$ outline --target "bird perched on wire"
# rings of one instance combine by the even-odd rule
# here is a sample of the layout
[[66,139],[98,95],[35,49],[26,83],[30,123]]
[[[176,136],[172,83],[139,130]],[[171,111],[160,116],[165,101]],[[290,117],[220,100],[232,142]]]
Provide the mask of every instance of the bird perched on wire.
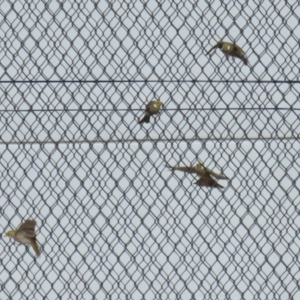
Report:
[[158,114],[163,104],[160,100],[154,100],[150,102],[146,105],[145,114],[145,116],[139,121],[140,125],[142,123],[149,123],[150,121],[150,117],[153,115]]
[[230,56],[235,57],[240,59],[245,63],[243,64],[248,65],[248,59],[244,50],[240,47],[234,43],[220,41],[208,51],[208,55],[213,49],[219,48],[227,57]]
[[219,185],[212,177],[212,176],[216,178],[217,179],[226,179],[228,180],[229,178],[223,174],[220,174],[216,173],[208,168],[207,168],[201,163],[199,163],[195,166],[174,166],[176,167],[166,166],[169,168],[174,171],[181,171],[186,173],[195,174],[199,176],[201,178],[196,182],[195,182],[197,185],[202,186],[214,187],[223,188],[223,186]]
[[13,238],[16,241],[22,244],[30,244],[38,257],[40,255],[40,251],[38,245],[36,237],[35,229],[36,221],[34,220],[27,220],[22,224],[21,224],[17,230],[11,230],[6,233],[6,236]]

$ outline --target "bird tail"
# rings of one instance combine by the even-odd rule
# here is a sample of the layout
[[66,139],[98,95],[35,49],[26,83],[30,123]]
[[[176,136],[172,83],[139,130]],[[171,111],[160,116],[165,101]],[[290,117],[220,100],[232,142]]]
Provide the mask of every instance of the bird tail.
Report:
[[40,254],[40,252],[39,247],[37,243],[36,239],[32,239],[30,243],[36,254],[38,257]]
[[207,50],[207,54],[211,53],[212,51],[213,50],[217,48],[218,44],[214,45],[208,52]]
[[225,187],[217,183],[216,183],[212,186],[215,187],[223,189]]
[[244,56],[243,54],[241,58],[245,65],[249,65],[249,62],[247,57],[244,53]]
[[139,124],[144,123],[149,123],[150,121],[150,116],[147,112],[144,117],[138,122]]

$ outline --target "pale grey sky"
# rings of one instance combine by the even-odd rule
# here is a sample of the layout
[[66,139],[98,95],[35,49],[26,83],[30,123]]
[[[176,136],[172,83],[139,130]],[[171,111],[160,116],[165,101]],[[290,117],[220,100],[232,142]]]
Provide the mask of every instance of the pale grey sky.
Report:
[[[21,245],[14,244],[2,235],[0,245],[1,277],[0,299],[61,299],[170,299],[281,299],[299,298],[299,209],[299,113],[289,108],[299,109],[299,83],[275,83],[271,81],[299,80],[299,2],[292,1],[232,1],[227,4],[223,1],[82,1],[78,3],[49,1],[47,6],[41,1],[21,2],[2,1],[1,7],[0,50],[0,110],[1,232],[16,227],[25,219],[35,217],[38,223],[38,239],[42,247],[42,256],[37,260]],[[226,187],[223,191],[194,187],[195,176],[169,172],[165,167],[166,163],[192,165],[200,161],[215,171],[224,172],[231,180],[218,182]],[[237,60],[227,60],[218,49],[209,56],[205,53],[221,39],[235,41],[248,53],[251,69]],[[161,98],[165,109],[147,125],[140,126],[137,122],[142,117],[145,104],[154,98]],[[117,80],[122,82],[61,83],[28,82],[23,81]],[[206,82],[206,80],[245,80],[254,82]],[[235,139],[275,138],[270,140],[235,140]],[[173,80],[195,80],[199,82],[169,82]],[[141,82],[145,79],[164,82]],[[272,82],[255,83],[256,80]],[[125,80],[141,81],[130,83]]]

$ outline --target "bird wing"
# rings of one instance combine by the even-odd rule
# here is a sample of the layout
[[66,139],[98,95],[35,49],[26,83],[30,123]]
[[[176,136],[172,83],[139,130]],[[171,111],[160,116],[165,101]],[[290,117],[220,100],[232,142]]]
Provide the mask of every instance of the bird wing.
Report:
[[244,50],[238,46],[236,45],[235,44],[236,53],[237,51],[237,56],[241,59],[242,59],[245,65],[248,65],[249,63],[247,56]]
[[193,174],[194,173],[198,174],[196,173],[198,173],[196,168],[192,166],[193,167],[182,167],[178,166],[172,167],[168,165],[166,166],[174,171],[180,171]]
[[22,224],[21,224],[17,231],[20,232],[20,231],[24,232],[25,236],[29,238],[32,238],[36,236],[35,229],[36,221],[34,220],[27,220]]
[[230,43],[227,44],[229,47],[227,51],[227,54],[231,55],[234,54],[235,51],[237,51],[237,48],[235,47],[239,47],[235,44],[228,44]]
[[245,52],[242,48],[235,44],[236,45],[234,45],[236,49],[241,55],[245,56],[246,53]]
[[244,56],[245,54],[245,53],[242,48],[237,45],[238,44],[230,43],[225,43],[223,48],[227,55],[231,55],[236,56],[234,55]]
[[152,102],[153,101],[149,102],[146,106],[145,112],[149,112],[150,114],[151,110]]
[[226,180],[230,179],[223,174],[220,174],[216,173],[213,171],[209,169],[206,169],[209,174],[218,179],[228,179]]

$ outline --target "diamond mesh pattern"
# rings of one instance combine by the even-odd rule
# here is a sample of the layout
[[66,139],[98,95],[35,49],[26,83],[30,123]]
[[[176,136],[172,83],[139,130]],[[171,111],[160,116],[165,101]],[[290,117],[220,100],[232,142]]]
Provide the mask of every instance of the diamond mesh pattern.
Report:
[[[36,218],[38,225],[38,238],[42,251],[42,256],[36,259],[28,247],[12,242],[3,234],[0,244],[1,262],[0,299],[295,299],[300,299],[299,284],[300,165],[299,70],[300,6],[298,1],[191,1],[65,1],[11,1],[3,0],[0,12],[0,151],[1,233],[16,227],[25,219]],[[195,165],[201,160],[207,167],[226,174],[231,180],[219,183],[225,186],[224,190],[201,188],[194,185],[196,177],[178,172],[171,173],[164,165]],[[250,62],[250,68],[237,60],[227,59],[218,48],[208,56],[207,51],[220,40],[234,41],[246,51]],[[160,98],[164,104],[162,113],[152,118],[151,124],[138,124],[147,103],[155,98]]]

